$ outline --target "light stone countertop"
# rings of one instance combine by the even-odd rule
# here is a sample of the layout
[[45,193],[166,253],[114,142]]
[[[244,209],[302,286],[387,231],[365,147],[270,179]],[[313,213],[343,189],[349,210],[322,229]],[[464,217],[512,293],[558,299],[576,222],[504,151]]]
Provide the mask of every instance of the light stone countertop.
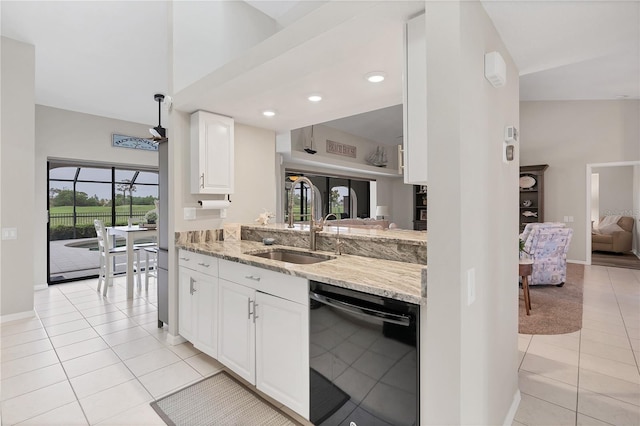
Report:
[[265,251],[276,248],[305,252],[307,250],[286,246],[275,245],[267,246],[260,242],[242,240],[240,241],[220,241],[200,243],[178,243],[177,247],[187,250],[245,264],[259,267],[307,279],[314,280],[341,287],[390,298],[415,304],[424,304],[426,300],[426,288],[422,288],[422,271],[426,265],[393,261],[350,255],[336,255],[331,252],[316,251],[317,253],[331,256],[336,258],[313,264],[296,264],[262,258],[247,253]]

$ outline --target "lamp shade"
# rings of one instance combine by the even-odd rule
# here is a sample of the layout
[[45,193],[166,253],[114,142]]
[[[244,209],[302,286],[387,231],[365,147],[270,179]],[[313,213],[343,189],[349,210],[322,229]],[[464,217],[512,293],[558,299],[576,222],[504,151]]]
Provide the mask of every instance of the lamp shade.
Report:
[[388,216],[390,215],[389,206],[381,205],[376,207],[376,216],[384,216],[382,217]]

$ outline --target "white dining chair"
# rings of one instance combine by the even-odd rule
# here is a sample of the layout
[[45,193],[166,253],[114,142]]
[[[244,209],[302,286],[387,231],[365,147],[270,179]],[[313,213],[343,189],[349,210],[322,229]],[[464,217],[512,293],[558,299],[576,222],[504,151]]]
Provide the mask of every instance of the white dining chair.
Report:
[[140,291],[142,286],[141,276],[141,272],[144,266],[145,278],[145,290],[148,290],[149,278],[152,277],[157,277],[156,271],[157,265],[157,252],[158,246],[157,242],[146,242],[144,243],[134,244],[134,249],[144,252],[145,258],[144,263],[140,263],[142,262],[139,255],[139,260],[135,268],[138,279],[136,286]]
[[[103,296],[106,296],[108,287],[112,285],[112,281],[115,273],[113,266],[113,259],[119,255],[126,255],[127,251],[126,247],[111,247],[110,239],[106,231],[104,224],[101,220],[95,219],[94,224],[98,240],[100,263],[97,291],[100,292],[101,288]],[[135,256],[135,268],[137,271],[138,283],[141,283],[139,248],[134,247]]]
[[145,257],[145,290],[148,290],[149,282],[149,278],[153,277],[157,279],[157,269],[158,253],[158,249],[157,245],[155,246],[144,247]]

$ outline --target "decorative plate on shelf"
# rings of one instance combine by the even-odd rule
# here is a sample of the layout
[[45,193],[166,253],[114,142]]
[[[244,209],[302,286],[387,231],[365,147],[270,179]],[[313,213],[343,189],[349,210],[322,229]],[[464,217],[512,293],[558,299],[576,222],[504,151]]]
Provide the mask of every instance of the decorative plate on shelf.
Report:
[[525,189],[529,189],[536,185],[536,179],[532,176],[527,176],[529,175],[525,176],[521,176],[519,180],[519,184],[520,188]]

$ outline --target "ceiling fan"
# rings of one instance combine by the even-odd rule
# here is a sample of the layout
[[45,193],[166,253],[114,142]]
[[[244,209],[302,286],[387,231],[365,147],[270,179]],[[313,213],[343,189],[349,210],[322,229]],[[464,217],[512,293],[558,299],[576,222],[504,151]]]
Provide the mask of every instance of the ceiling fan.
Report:
[[169,99],[165,100],[165,95],[161,94],[154,94],[154,100],[158,102],[158,126],[148,129],[152,136],[151,140],[157,143],[169,141],[166,135],[166,130],[161,124],[161,104],[166,103],[170,108],[171,102],[171,97],[166,97]]

